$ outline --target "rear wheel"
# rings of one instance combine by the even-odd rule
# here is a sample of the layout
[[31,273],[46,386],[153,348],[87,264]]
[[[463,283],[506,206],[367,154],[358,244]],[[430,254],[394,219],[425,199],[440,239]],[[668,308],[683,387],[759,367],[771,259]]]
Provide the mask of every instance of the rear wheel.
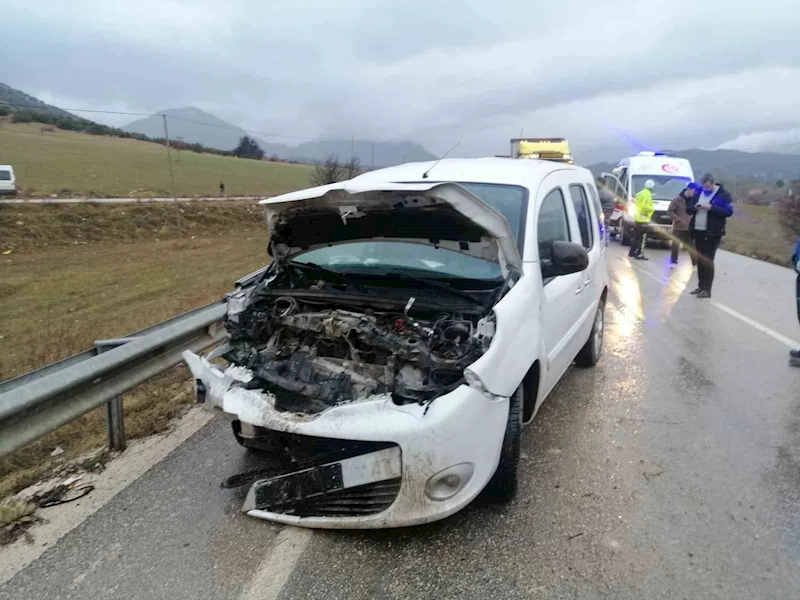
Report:
[[502,503],[511,501],[516,495],[518,490],[518,477],[521,448],[522,409],[524,389],[524,383],[519,386],[510,399],[509,415],[504,436],[500,459],[496,472],[483,491],[482,495],[485,500],[492,502]]
[[577,366],[586,368],[595,366],[599,360],[602,352],[603,339],[604,335],[604,322],[605,298],[601,298],[595,317],[591,333],[586,343],[576,357],[575,362]]

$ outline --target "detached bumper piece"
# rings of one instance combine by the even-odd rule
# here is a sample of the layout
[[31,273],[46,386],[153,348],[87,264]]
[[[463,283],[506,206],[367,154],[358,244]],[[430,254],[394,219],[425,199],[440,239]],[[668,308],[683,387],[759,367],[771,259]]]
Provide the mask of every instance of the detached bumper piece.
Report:
[[334,517],[339,516],[372,515],[382,511],[391,505],[400,490],[402,469],[400,447],[389,448],[302,470],[257,481],[250,488],[243,507],[243,511],[259,510],[305,517],[314,516]]

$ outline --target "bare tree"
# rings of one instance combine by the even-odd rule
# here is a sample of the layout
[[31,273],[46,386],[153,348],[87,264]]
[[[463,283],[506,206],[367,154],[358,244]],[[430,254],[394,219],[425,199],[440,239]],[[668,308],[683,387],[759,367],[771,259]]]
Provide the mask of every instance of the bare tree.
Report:
[[360,162],[357,157],[353,157],[345,163],[340,162],[338,156],[334,155],[330,155],[324,162],[317,164],[310,178],[311,184],[317,186],[328,185],[334,183],[351,179],[361,173]]
[[350,160],[343,164],[343,168],[345,172],[345,179],[347,180],[351,179],[360,175],[362,171],[359,157],[352,156]]

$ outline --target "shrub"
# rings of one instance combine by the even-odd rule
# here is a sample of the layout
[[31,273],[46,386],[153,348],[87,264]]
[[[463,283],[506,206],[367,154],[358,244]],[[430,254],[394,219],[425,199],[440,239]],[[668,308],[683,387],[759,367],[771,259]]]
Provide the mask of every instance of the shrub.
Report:
[[794,195],[783,198],[778,204],[778,208],[780,216],[780,221],[783,228],[787,235],[793,240],[800,236],[800,196]]

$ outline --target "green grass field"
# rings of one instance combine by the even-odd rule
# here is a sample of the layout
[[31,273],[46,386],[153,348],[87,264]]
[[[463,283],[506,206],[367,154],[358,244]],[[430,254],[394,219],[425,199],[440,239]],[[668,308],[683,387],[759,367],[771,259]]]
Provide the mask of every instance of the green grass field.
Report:
[[[254,227],[247,232],[236,224],[224,235],[177,239],[144,240],[122,243],[106,241],[68,248],[31,249],[0,256],[0,343],[0,381],[10,378],[91,347],[96,339],[123,335],[220,298],[233,287],[234,280],[266,264],[266,228]],[[95,410],[18,451],[0,459],[0,499],[36,481],[57,466],[105,443],[104,409]],[[180,366],[123,395],[126,433],[131,438],[159,432],[167,428],[171,420],[193,402],[187,369]],[[49,455],[58,446],[66,451],[56,459]]]
[[[168,197],[172,195],[166,148],[158,144],[129,139],[93,135],[57,130],[48,131],[40,124],[12,124],[8,118],[0,118],[0,164],[11,164],[15,169],[18,187],[28,196],[57,194],[61,196],[78,195],[92,197]],[[307,187],[312,168],[308,166],[259,161],[173,150],[172,157],[177,196],[218,196],[220,181],[224,181],[227,196],[253,196],[277,194]]]
[[792,248],[795,240],[789,238],[781,226],[777,209],[770,206],[756,206],[740,204],[735,204],[734,216],[727,221],[727,234],[723,239],[723,249],[783,266],[788,266]]

